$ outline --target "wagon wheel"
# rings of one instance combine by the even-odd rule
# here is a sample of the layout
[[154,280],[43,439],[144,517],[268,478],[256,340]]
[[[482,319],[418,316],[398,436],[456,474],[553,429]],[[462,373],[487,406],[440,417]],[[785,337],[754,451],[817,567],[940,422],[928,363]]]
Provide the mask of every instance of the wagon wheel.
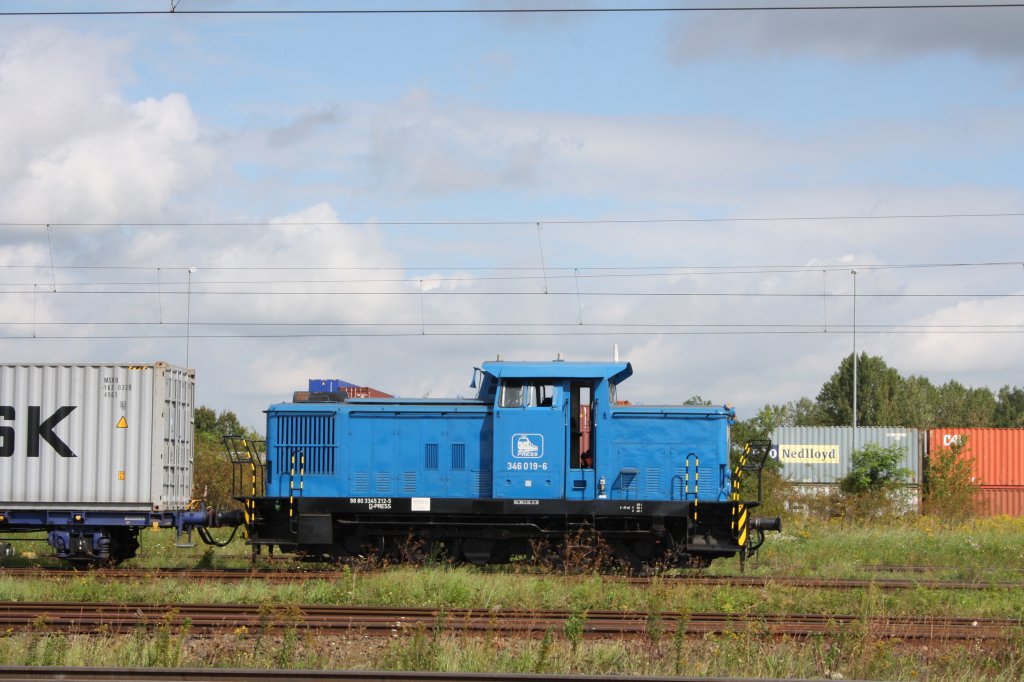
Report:
[[119,564],[136,556],[138,550],[140,546],[137,531],[131,528],[122,528],[111,531],[111,545],[109,563],[113,565]]

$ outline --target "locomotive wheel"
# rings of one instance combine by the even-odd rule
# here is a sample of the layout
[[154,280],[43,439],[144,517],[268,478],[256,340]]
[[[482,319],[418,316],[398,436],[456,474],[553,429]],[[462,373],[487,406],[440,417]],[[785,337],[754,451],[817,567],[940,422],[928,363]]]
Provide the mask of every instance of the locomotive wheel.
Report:
[[462,563],[462,550],[460,538],[455,537],[447,537],[442,540],[443,550],[440,555],[445,560],[454,563]]
[[598,531],[588,525],[574,531],[566,533],[563,540],[562,554],[565,571],[572,574],[587,573],[599,571],[612,565],[614,556],[614,550]]
[[558,571],[562,570],[564,563],[561,550],[557,545],[548,540],[530,540],[530,554],[533,561],[536,565],[550,571]]
[[396,563],[418,565],[424,565],[433,553],[432,548],[433,543],[429,543],[422,537],[411,533],[404,538],[394,537],[388,539],[389,555]]
[[475,565],[482,566],[489,562],[495,541],[481,538],[468,538],[463,540],[462,545],[462,556],[469,562]]
[[336,552],[332,552],[332,556],[336,556],[342,560],[362,559],[372,563],[378,563],[384,556],[385,542],[383,536],[363,536],[356,534],[351,534],[346,537],[342,546],[336,548]]
[[636,545],[641,541],[624,541],[620,540],[614,542],[612,546],[618,569],[623,570],[630,574],[639,575],[644,572],[645,560],[637,550]]

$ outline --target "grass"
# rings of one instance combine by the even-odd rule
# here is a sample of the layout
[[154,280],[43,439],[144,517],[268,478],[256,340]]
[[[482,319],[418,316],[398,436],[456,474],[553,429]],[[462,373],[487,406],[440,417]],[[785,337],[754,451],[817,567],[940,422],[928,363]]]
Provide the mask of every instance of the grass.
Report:
[[893,519],[886,523],[860,524],[842,520],[824,521],[794,519],[783,534],[769,537],[758,560],[751,563],[752,573],[759,573],[759,562],[768,566],[769,572],[784,566],[787,575],[802,575],[822,577],[861,575],[865,565],[898,565],[943,566],[950,568],[936,577],[971,579],[982,577],[992,580],[1023,580],[1024,576],[1017,570],[1024,566],[1024,518],[997,517],[983,518],[956,524],[944,524],[931,517],[912,516]]
[[144,667],[220,667],[286,669],[364,669],[569,674],[670,676],[675,675],[787,678],[906,680],[1016,680],[1024,677],[1020,632],[1000,642],[972,643],[951,642],[941,646],[875,640],[862,631],[835,638],[813,638],[802,641],[767,637],[757,632],[730,634],[691,639],[667,635],[655,639],[574,643],[571,636],[551,630],[542,638],[533,639],[492,636],[463,637],[445,634],[439,627],[418,627],[396,632],[389,638],[370,638],[355,632],[341,636],[327,636],[291,629],[281,634],[235,631],[205,638],[189,638],[187,628],[128,635],[66,635],[43,632],[0,634],[0,659],[8,665],[46,665]]
[[572,611],[613,610],[676,612],[708,611],[738,613],[814,612],[818,613],[911,615],[920,614],[1024,618],[1024,589],[1001,589],[962,591],[919,588],[885,591],[870,588],[847,590],[810,589],[782,586],[756,587],[720,587],[688,584],[683,581],[656,581],[648,586],[632,585],[594,575],[568,581],[560,577],[480,573],[467,568],[418,570],[402,567],[378,574],[347,573],[339,580],[318,579],[275,586],[257,578],[239,583],[196,582],[173,579],[150,580],[143,578],[113,582],[87,573],[60,579],[28,580],[0,576],[0,601],[107,601],[119,603],[151,602],[168,603],[372,605],[430,607],[439,609],[470,608],[499,611],[503,609],[568,609]]

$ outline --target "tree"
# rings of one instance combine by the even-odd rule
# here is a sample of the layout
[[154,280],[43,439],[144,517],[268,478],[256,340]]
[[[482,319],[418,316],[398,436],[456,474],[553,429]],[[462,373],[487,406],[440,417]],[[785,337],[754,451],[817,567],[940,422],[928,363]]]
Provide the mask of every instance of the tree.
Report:
[[[857,380],[858,401],[857,406],[857,425],[892,426],[901,425],[902,420],[898,414],[899,398],[902,388],[903,380],[897,370],[889,367],[881,357],[862,354],[858,357]],[[827,425],[852,425],[853,409],[853,354],[842,360],[838,369],[823,386],[817,397],[817,406]]]
[[993,416],[994,426],[1002,428],[1017,428],[1024,427],[1024,389],[1005,385],[998,391],[997,404]]
[[200,433],[209,433],[219,438],[228,435],[250,435],[249,430],[242,426],[235,413],[224,409],[219,415],[212,408],[205,406],[199,406],[194,413],[195,432]]
[[928,378],[912,375],[905,379],[898,397],[899,411],[902,419],[894,426],[907,426],[921,428],[933,428],[940,425],[936,414],[937,396],[937,389]]
[[217,418],[216,411],[209,407],[205,406],[200,406],[194,410],[194,419],[195,431],[198,433],[215,432]]
[[953,379],[937,388],[935,415],[939,425],[953,427],[988,427],[994,423],[997,404],[995,398],[990,389],[984,388],[975,389],[966,387]]
[[228,508],[236,504],[232,498],[232,466],[228,459],[223,439],[227,435],[239,435],[249,438],[260,438],[258,434],[243,427],[234,412],[226,410],[221,411],[219,415],[211,407],[201,406],[194,411],[195,439],[193,495],[218,509]]

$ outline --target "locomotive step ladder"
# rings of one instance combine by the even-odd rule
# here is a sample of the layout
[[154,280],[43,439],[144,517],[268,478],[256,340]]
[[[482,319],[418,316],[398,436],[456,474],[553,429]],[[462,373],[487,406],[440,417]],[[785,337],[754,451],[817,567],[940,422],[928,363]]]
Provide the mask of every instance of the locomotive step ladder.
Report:
[[[731,500],[733,504],[731,527],[732,534],[740,548],[741,572],[748,556],[754,556],[765,540],[764,530],[778,530],[777,523],[773,523],[769,520],[756,519],[751,523],[750,510],[762,504],[762,471],[771,450],[771,441],[767,439],[759,439],[746,442],[733,471]],[[756,478],[756,498],[744,495],[744,482]],[[752,540],[751,530],[758,539]]]
[[225,435],[223,440],[232,468],[232,496],[242,501],[245,520],[245,537],[248,537],[255,513],[255,499],[265,495],[266,478],[265,473],[266,467],[265,440],[254,439],[235,435]]

